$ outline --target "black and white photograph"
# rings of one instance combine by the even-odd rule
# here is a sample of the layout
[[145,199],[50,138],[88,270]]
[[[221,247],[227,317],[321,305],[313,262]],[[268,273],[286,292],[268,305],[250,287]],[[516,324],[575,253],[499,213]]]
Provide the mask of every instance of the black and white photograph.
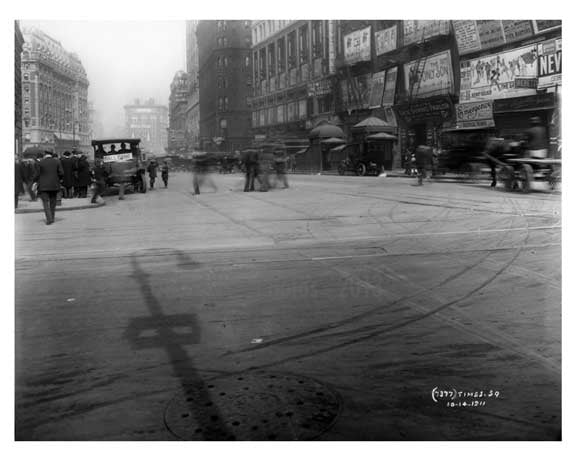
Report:
[[550,448],[562,446],[563,438],[563,364],[563,258],[562,120],[567,109],[562,90],[562,12],[551,7],[502,15],[492,8],[486,20],[471,8],[427,10],[423,20],[417,8],[391,13],[383,5],[346,13],[346,8],[310,15],[302,4],[275,17],[273,8],[218,9],[202,16],[189,4],[167,16],[159,3],[157,18],[115,17],[107,1],[100,15],[14,12],[9,22],[11,72],[5,85],[14,95],[15,202],[13,215],[14,277],[10,344],[13,348],[13,406],[8,409],[17,446],[29,442],[181,442],[193,452],[192,442],[266,442],[266,446],[287,442],[397,442],[550,442]]

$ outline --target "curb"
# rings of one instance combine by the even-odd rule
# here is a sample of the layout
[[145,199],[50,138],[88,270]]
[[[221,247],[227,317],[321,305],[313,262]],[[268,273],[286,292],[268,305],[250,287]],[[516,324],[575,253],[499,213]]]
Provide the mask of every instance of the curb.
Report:
[[[56,212],[66,211],[79,210],[85,209],[96,208],[101,207],[106,205],[106,202],[92,204],[86,205],[66,207],[58,207],[57,205]],[[20,214],[44,212],[43,208],[35,209],[19,209],[15,209],[15,214]]]

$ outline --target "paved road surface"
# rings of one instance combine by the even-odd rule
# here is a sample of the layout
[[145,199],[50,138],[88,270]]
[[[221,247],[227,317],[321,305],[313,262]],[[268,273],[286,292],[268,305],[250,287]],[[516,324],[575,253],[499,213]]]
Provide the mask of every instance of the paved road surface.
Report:
[[[291,176],[291,189],[242,194],[242,178],[237,175],[215,176],[218,189],[193,196],[190,177],[176,173],[169,187],[129,196],[122,202],[111,196],[103,208],[58,213],[54,226],[45,226],[41,214],[16,215],[16,438],[23,440],[177,440],[165,421],[165,409],[184,387],[256,371],[301,376],[319,381],[341,397],[340,415],[319,440],[557,440],[561,425],[560,196],[546,193],[521,194],[491,191],[483,184],[432,183],[416,188],[412,179],[303,176]],[[478,407],[454,407],[438,393],[433,401],[432,390],[493,391],[492,397],[462,396],[452,402],[481,402]],[[226,405],[208,390],[207,398],[217,406],[226,423]]]

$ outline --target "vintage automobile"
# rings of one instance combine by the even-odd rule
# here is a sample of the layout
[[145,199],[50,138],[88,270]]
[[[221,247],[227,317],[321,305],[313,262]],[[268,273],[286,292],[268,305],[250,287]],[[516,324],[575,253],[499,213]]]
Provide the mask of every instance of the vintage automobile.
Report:
[[368,149],[360,142],[339,146],[330,150],[328,159],[331,167],[336,165],[339,175],[344,175],[348,172],[352,172],[359,176],[373,175],[377,176],[382,172],[383,166],[383,159],[379,151]]
[[117,138],[115,139],[92,140],[91,144],[94,150],[94,158],[102,160],[108,172],[107,187],[118,187],[121,197],[125,190],[138,191],[142,193],[146,193],[146,181],[144,180],[146,155],[140,149],[140,139],[134,138]]

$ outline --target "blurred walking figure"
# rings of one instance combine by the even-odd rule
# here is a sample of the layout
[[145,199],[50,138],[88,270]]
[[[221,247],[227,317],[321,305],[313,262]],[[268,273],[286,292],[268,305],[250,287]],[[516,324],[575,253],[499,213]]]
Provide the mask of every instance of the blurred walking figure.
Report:
[[108,176],[108,173],[101,158],[95,160],[95,165],[93,169],[93,177],[94,181],[93,186],[93,193],[91,203],[98,203],[98,199],[102,199],[102,195],[106,184],[106,180]]
[[87,191],[90,184],[90,166],[85,155],[83,153],[78,160],[77,167],[77,182],[78,186],[77,197],[82,198],[87,198]]
[[276,174],[275,183],[276,186],[280,182],[282,182],[284,188],[288,188],[288,182],[286,174],[287,163],[288,159],[286,155],[283,151],[276,151],[274,155],[274,169]]
[[147,170],[149,175],[150,185],[150,189],[154,189],[154,184],[157,176],[158,162],[154,159],[152,159],[149,164]]
[[416,148],[415,155],[415,160],[416,166],[418,173],[418,185],[422,185],[424,179],[428,179],[428,172],[432,169],[433,155],[433,150],[431,147],[424,145],[420,145]]
[[17,155],[15,155],[15,208],[19,207],[18,206],[19,195],[24,193],[24,168],[23,164],[19,159]]
[[258,152],[254,149],[248,149],[243,152],[243,156],[242,161],[244,165],[245,173],[245,183],[244,192],[249,192],[254,191],[254,182],[257,175],[258,161]]
[[55,211],[57,203],[57,196],[60,190],[61,186],[60,182],[64,175],[61,163],[58,159],[53,157],[51,152],[46,151],[44,157],[39,163],[38,169],[35,180],[38,185],[38,192],[42,200],[46,219],[46,224],[49,225],[53,223],[55,218]]
[[168,185],[169,169],[168,162],[166,161],[164,161],[161,167],[161,175],[164,185],[166,189]]
[[24,184],[26,191],[29,195],[31,201],[36,201],[37,199],[36,193],[34,189],[34,181],[37,173],[38,167],[38,160],[34,159],[26,159],[21,162],[22,168],[22,172]]
[[540,159],[547,158],[548,154],[548,141],[546,129],[542,124],[540,117],[534,116],[530,118],[531,127],[525,132],[527,154],[531,158],[536,158]]
[[193,167],[193,182],[194,194],[199,195],[200,193],[200,187],[206,184],[210,186],[216,193],[217,187],[211,176],[211,169],[215,164],[214,160],[206,154],[202,154],[194,157],[192,165]]
[[63,155],[61,162],[64,176],[62,181],[63,187],[63,198],[70,199],[74,197],[75,169],[74,160],[71,156],[70,152],[66,151]]

